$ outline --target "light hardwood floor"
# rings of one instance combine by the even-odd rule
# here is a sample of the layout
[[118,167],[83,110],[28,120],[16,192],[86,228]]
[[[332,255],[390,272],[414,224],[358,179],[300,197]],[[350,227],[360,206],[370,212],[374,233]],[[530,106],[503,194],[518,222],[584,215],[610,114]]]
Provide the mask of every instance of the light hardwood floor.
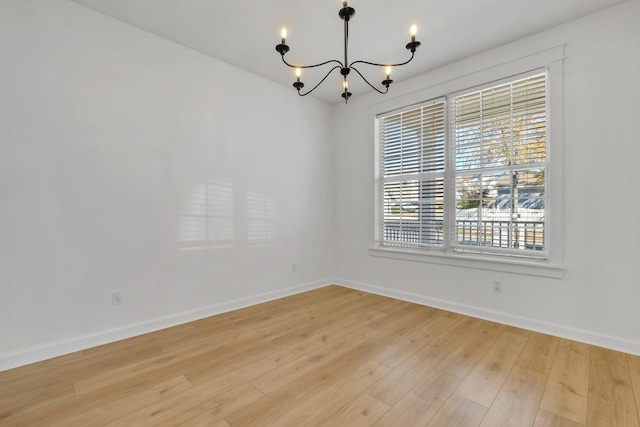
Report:
[[640,390],[640,357],[336,286],[331,286],[0,373],[0,426],[113,426],[136,425],[171,426],[449,426],[536,426],[639,426]]

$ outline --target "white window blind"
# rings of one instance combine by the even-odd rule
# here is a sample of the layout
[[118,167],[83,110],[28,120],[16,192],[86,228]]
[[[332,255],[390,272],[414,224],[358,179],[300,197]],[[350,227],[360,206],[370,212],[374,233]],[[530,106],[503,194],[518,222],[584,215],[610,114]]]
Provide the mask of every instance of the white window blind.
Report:
[[379,231],[381,244],[391,246],[416,247],[428,246],[443,247],[443,242],[445,150],[444,140],[445,130],[445,101],[441,99],[418,107],[384,116],[378,119],[378,133],[381,140],[379,158],[379,169],[382,173],[380,185],[381,190],[379,211],[381,215],[380,222],[383,228]]
[[451,243],[456,250],[480,252],[521,254],[528,251],[529,256],[543,256],[546,250],[545,234],[546,138],[546,74],[542,73],[484,89],[460,94],[452,98],[450,115],[452,144],[454,148],[455,192],[456,205],[454,234]]
[[378,215],[377,242],[379,246],[438,249],[452,253],[467,252],[509,255],[543,258],[548,251],[546,239],[547,229],[545,210],[547,206],[547,79],[545,71],[508,79],[504,82],[448,95],[440,99],[377,116],[378,166]]

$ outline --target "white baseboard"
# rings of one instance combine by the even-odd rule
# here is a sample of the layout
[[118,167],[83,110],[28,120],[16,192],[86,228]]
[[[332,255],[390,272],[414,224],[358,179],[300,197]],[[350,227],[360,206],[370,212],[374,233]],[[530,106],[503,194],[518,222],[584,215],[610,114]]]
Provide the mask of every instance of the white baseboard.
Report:
[[349,288],[415,303],[547,334],[633,354],[640,355],[640,342],[619,337],[604,335],[585,330],[559,325],[487,309],[457,303],[416,294],[339,278],[327,279],[238,299],[147,321],[60,341],[49,343],[15,352],[0,355],[0,372],[6,370],[120,340],[155,331],[238,309],[334,284]]
[[332,280],[325,280],[300,285],[221,303],[198,309],[178,313],[134,324],[60,341],[47,343],[39,346],[29,348],[15,352],[0,354],[0,372],[6,370],[101,345],[144,334],[219,314],[273,300],[333,284]]
[[333,283],[341,286],[428,306],[508,325],[589,344],[640,356],[640,341],[596,333],[591,331],[574,328],[487,309],[429,297],[413,293],[338,278],[334,278]]

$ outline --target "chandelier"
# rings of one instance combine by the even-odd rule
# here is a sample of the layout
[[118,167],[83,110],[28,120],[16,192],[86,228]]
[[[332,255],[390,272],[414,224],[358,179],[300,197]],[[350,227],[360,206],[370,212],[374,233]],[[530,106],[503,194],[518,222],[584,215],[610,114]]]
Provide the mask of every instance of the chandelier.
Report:
[[[348,63],[348,48],[349,22],[355,14],[355,9],[347,5],[347,0],[343,0],[341,9],[339,10],[338,15],[344,22],[344,61],[334,59],[311,65],[297,65],[291,64],[285,59],[285,55],[290,49],[286,43],[287,31],[283,27],[281,31],[281,43],[276,45],[275,49],[281,56],[283,62],[288,66],[295,69],[296,81],[292,84],[300,96],[306,96],[312,92],[321,85],[334,70],[340,70],[340,73],[343,77],[343,92],[341,95],[347,104],[349,98],[352,94],[348,90],[348,83],[347,78],[351,71],[355,71],[368,85],[380,94],[387,94],[390,85],[394,82],[390,78],[392,67],[402,66],[409,63],[414,57],[416,49],[420,46],[420,42],[415,40],[417,28],[414,24],[410,29],[411,41],[406,45],[406,49],[411,52],[411,57],[405,62],[389,64],[376,63],[362,60],[358,60]],[[326,74],[312,89],[305,92],[300,91],[304,88],[304,84],[301,80],[301,70],[307,68],[312,68],[324,66],[333,63],[337,64],[326,73]],[[385,90],[379,89],[369,82],[359,70],[353,66],[357,64],[362,64],[385,68],[385,78],[381,83]]]

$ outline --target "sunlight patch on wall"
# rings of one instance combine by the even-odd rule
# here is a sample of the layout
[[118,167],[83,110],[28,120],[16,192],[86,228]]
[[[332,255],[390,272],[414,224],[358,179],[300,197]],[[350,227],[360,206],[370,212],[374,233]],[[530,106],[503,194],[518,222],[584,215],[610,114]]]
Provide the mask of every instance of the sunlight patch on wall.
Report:
[[272,246],[275,241],[275,204],[272,198],[266,195],[253,192],[247,192],[247,233],[248,245],[253,247],[262,246]]
[[231,182],[209,178],[195,183],[188,198],[181,209],[178,231],[179,250],[184,250],[218,248],[228,248],[234,246],[233,186]]

